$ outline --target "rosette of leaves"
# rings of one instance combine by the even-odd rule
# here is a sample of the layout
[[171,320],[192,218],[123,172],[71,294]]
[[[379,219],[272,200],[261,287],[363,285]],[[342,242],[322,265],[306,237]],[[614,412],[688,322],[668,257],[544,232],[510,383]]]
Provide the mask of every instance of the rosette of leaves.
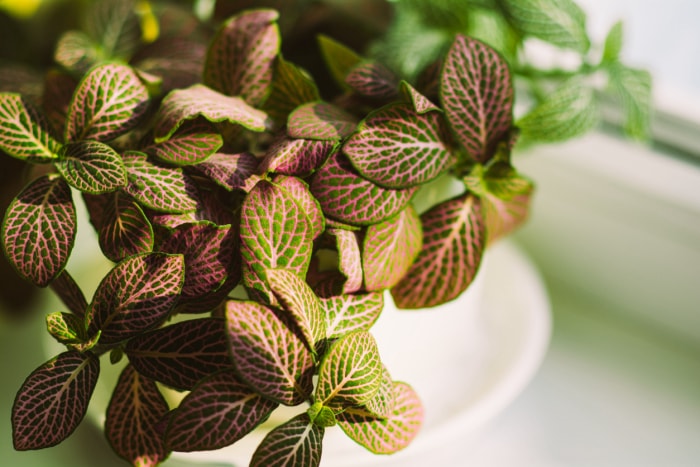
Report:
[[[325,430],[337,425],[356,442],[375,453],[390,454],[406,447],[420,430],[424,413],[418,396],[406,382],[394,381],[370,332],[390,292],[399,308],[424,308],[446,303],[467,289],[477,272],[485,247],[525,220],[533,184],[514,170],[509,156],[517,134],[512,118],[513,86],[507,62],[484,42],[457,34],[432,80],[413,83],[399,79],[381,63],[364,58],[328,37],[318,39],[322,54],[339,92],[322,98],[312,76],[282,56],[277,11],[254,8],[220,23],[206,52],[202,81],[172,90],[160,100],[150,99],[144,76],[123,63],[100,62],[86,70],[73,93],[62,121],[48,118],[20,94],[0,93],[0,149],[34,167],[28,184],[8,208],[2,228],[3,250],[23,278],[56,291],[68,310],[48,315],[48,330],[67,350],[34,371],[20,388],[11,416],[16,449],[35,449],[55,445],[69,436],[84,417],[105,356],[124,365],[106,414],[105,435],[118,455],[135,465],[157,465],[173,451],[213,450],[232,444],[263,423],[279,405],[299,407],[298,414],[271,429],[254,454],[251,466],[319,465]],[[103,254],[115,264],[89,301],[66,268],[77,230],[73,193],[82,195]],[[463,191],[421,213],[413,205],[415,193],[445,176],[460,181]],[[165,400],[164,388],[187,392],[181,402]]]

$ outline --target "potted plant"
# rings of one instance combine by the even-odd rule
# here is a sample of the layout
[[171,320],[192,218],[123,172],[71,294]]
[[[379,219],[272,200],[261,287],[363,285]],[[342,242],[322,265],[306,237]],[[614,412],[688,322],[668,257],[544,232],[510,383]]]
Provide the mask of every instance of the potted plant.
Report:
[[[88,31],[69,30],[56,44],[56,67],[46,75],[40,100],[11,91],[0,94],[0,150],[27,163],[27,184],[9,205],[2,227],[3,250],[20,276],[38,286],[52,288],[66,308],[47,317],[48,332],[65,348],[29,375],[16,396],[12,417],[14,447],[21,450],[51,447],[69,436],[83,419],[102,368],[119,363],[123,366],[106,411],[105,434],[117,454],[135,465],[158,465],[173,451],[213,450],[235,443],[266,421],[279,405],[303,408],[271,428],[252,456],[251,465],[319,465],[325,430],[336,426],[373,453],[389,454],[405,448],[418,434],[424,417],[420,397],[407,382],[395,381],[383,362],[371,329],[387,299],[404,309],[436,307],[459,297],[475,279],[485,248],[525,221],[534,184],[515,170],[510,157],[520,131],[514,123],[514,73],[519,72],[535,90],[566,79],[566,85],[532,108],[518,125],[529,139],[573,137],[590,127],[593,119],[580,99],[586,78],[601,70],[620,68],[618,31],[610,35],[600,65],[544,71],[511,61],[481,40],[461,33],[450,34],[445,53],[415,65],[407,82],[379,60],[361,55],[326,34],[318,37],[320,55],[310,58],[304,54],[312,44],[297,42],[300,66],[281,53],[282,37],[300,40],[306,9],[295,10],[296,20],[285,24],[276,9],[260,8],[237,11],[210,30],[190,16],[124,2],[101,2],[91,11]],[[75,197],[81,197],[110,268],[89,301],[66,266],[74,249],[77,227]],[[528,37],[527,11],[506,0],[488,6],[513,29]],[[420,213],[413,205],[418,191],[447,181],[461,188]],[[400,17],[383,35],[373,36],[377,58],[396,47]],[[184,394],[175,407],[161,394],[164,386]],[[319,60],[326,66],[324,82],[316,81],[307,70],[317,71]],[[423,4],[408,1],[399,14],[411,16]],[[553,20],[544,32],[557,40],[562,36]],[[565,2],[569,19],[576,20],[579,10]],[[570,110],[566,121],[560,114],[562,106]]]

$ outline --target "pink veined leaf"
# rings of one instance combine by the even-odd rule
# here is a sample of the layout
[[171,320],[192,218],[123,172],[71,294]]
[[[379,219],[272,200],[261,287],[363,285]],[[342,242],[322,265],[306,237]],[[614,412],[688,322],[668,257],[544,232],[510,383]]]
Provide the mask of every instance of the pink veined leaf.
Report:
[[326,335],[324,315],[318,298],[308,284],[303,279],[287,269],[269,269],[266,275],[271,289],[281,304],[282,308],[292,317],[299,328],[310,350],[315,353],[316,346]]
[[114,451],[121,457],[134,465],[146,467],[155,467],[167,458],[170,452],[165,446],[160,429],[160,421],[168,414],[169,407],[154,381],[136,371],[132,365],[127,365],[121,373],[107,409],[104,429],[106,437]]
[[[142,71],[158,77],[162,80],[161,89],[166,93],[174,89],[180,89],[188,87],[200,81],[202,76],[206,51],[206,44],[194,38],[182,36],[169,36],[161,35],[156,41],[141,47],[133,57],[131,61],[134,67]],[[162,26],[163,17],[160,18]]]
[[294,109],[303,104],[319,100],[320,96],[319,92],[312,78],[298,67],[292,63],[283,59],[281,55],[278,55],[275,61],[273,82],[271,91],[264,108],[275,121],[280,122],[286,122],[288,116]]
[[360,248],[357,236],[353,231],[342,229],[328,229],[328,233],[335,238],[336,247],[338,254],[338,266],[339,270],[345,277],[345,281],[342,290],[344,294],[351,294],[357,292],[362,288],[363,282],[363,268]]
[[88,304],[82,291],[72,276],[71,276],[65,268],[50,284],[52,290],[68,308],[75,315],[83,318],[87,309]]
[[279,403],[291,406],[300,404],[309,398],[313,390],[314,363],[312,354],[302,339],[271,309],[257,302],[248,301],[244,302],[230,300],[226,308],[227,330],[230,354],[235,368],[240,377],[260,394]]
[[458,35],[447,53],[440,78],[440,95],[447,119],[458,141],[464,148],[471,159],[484,164],[494,155],[497,144],[501,141],[507,139],[512,123],[513,90],[508,65],[498,53],[478,40]]
[[278,55],[280,47],[280,34],[276,21],[279,13],[270,9],[256,9],[242,13],[232,18],[221,26],[208,50],[204,72],[203,83],[228,96],[241,96],[249,105],[257,106],[263,103],[269,94],[272,83],[275,57]]
[[319,202],[325,214],[342,222],[354,225],[368,225],[380,222],[397,214],[409,203],[417,187],[398,190],[383,188],[358,175],[348,160],[339,152],[330,157],[324,166],[315,173],[310,185],[311,191],[314,196]]
[[65,141],[72,142],[88,139],[107,142],[127,132],[136,126],[146,111],[149,103],[148,91],[130,67],[114,63],[95,66],[84,77],[75,91],[70,104],[65,131]]
[[181,127],[171,138],[166,141],[153,144],[143,149],[143,152],[153,156],[159,160],[171,164],[180,166],[197,164],[205,161],[219,150],[223,144],[222,136],[215,132],[214,128],[208,124],[195,124],[187,127]]
[[65,345],[70,349],[74,346],[79,346],[84,343],[85,339],[84,320],[79,316],[71,313],[61,312],[54,312],[46,316],[46,325],[48,333],[58,342]]
[[295,177],[281,175],[283,176],[276,176],[273,180],[274,183],[282,188],[297,202],[304,212],[311,225],[313,239],[316,239],[325,229],[325,218],[318,202],[311,193],[308,184],[300,179]]
[[171,92],[164,98],[156,118],[154,131],[155,141],[159,143],[170,139],[184,122],[201,118],[211,122],[227,122],[234,125],[239,125],[251,131],[262,132],[267,128],[267,115],[263,112],[246,103],[242,98],[235,96],[227,96],[201,84],[196,84],[188,88],[175,90]]
[[257,448],[250,463],[250,467],[290,467],[294,466],[319,467],[322,453],[322,440],[326,429],[316,424],[312,423],[307,414],[300,414],[269,432]]
[[102,58],[99,44],[95,43],[88,35],[81,31],[75,30],[70,30],[63,33],[56,44],[54,55],[54,59],[56,63],[78,75],[82,76],[84,74]]
[[74,245],[77,225],[76,213],[70,188],[63,179],[55,175],[44,175],[26,186],[8,207],[2,226],[3,249],[8,259],[22,277],[41,287],[47,286],[64,268]]
[[349,333],[334,342],[320,364],[317,384],[314,397],[315,401],[332,408],[342,408],[364,404],[374,397],[381,383],[383,368],[375,339],[369,332],[363,331]]
[[332,339],[339,338],[348,333],[358,331],[368,331],[378,318],[384,306],[384,299],[382,293],[368,293],[366,294],[346,294],[320,299],[321,306],[325,313],[327,338]]
[[405,98],[403,99],[411,104],[414,111],[418,114],[423,114],[432,111],[443,111],[439,107],[418,91],[406,81],[401,81],[400,86],[400,93]]
[[70,185],[82,192],[96,194],[111,192],[127,185],[127,179],[125,167],[120,155],[109,146],[98,141],[83,140],[75,143],[69,143],[62,147],[59,153],[59,160],[55,162],[56,169]]
[[163,252],[183,255],[185,260],[185,279],[181,296],[183,300],[189,300],[196,299],[215,291],[223,285],[236,263],[236,245],[235,232],[230,225],[218,226],[208,221],[183,224],[165,234],[160,245],[159,250]]
[[471,193],[466,193],[439,204],[422,215],[421,220],[423,227],[423,248],[404,278],[390,291],[398,308],[423,308],[436,306],[456,298],[469,286],[476,274],[481,261],[485,242],[485,231],[479,199]]
[[367,402],[363,407],[353,408],[353,414],[363,413],[368,416],[374,418],[387,419],[392,416],[394,410],[396,399],[394,391],[394,382],[386,366],[383,366],[381,383],[377,392],[374,397]]
[[78,83],[76,79],[66,72],[58,70],[49,70],[45,75],[43,95],[42,96],[42,108],[52,128],[56,130],[56,134],[60,135],[64,134],[66,119],[72,95]]
[[234,443],[246,435],[266,419],[279,404],[262,396],[240,381],[232,371],[220,371],[201,381],[183,400],[173,414],[168,425],[165,436],[167,446],[176,451],[198,451],[219,449]]
[[91,336],[101,331],[100,344],[115,344],[155,327],[164,321],[178,302],[184,281],[184,259],[182,255],[171,255],[160,253],[149,253],[130,257],[117,264],[100,283],[86,314],[87,334]]
[[488,244],[492,244],[497,240],[507,235],[513,231],[527,220],[532,199],[532,190],[526,193],[519,194],[510,199],[505,200],[489,193],[481,198],[482,209],[485,221]]
[[232,369],[226,337],[226,324],[224,320],[212,318],[202,318],[182,321],[141,334],[129,340],[124,350],[130,362],[139,373],[157,381],[179,390],[191,390],[203,378],[220,370]]
[[70,435],[78,426],[86,413],[88,404],[96,384],[99,371],[99,360],[90,353],[82,354],[76,351],[67,351],[50,360],[32,372],[22,385],[15,398],[12,410],[13,447],[20,451],[50,447],[58,444]]
[[38,111],[34,106],[19,94],[7,93],[0,93],[0,149],[13,157],[35,163],[42,163],[51,162],[57,159],[57,155],[60,145],[53,136],[53,132],[45,116]]
[[205,176],[221,187],[229,191],[236,190],[250,191],[261,178],[256,174],[259,161],[253,154],[244,152],[245,153],[233,154],[216,153],[206,160],[194,166],[193,169]]
[[361,413],[357,413],[352,409],[338,415],[338,424],[349,437],[375,454],[391,454],[407,447],[420,431],[424,417],[424,411],[420,399],[413,389],[408,384],[401,382],[395,382],[393,387],[394,391],[394,406],[391,415],[384,419],[373,417],[369,417]]
[[441,113],[437,112],[418,114],[413,111],[410,104],[389,104],[373,112],[359,125],[358,130],[344,144],[343,151],[360,175],[384,187],[398,189],[425,183],[434,179],[453,163],[453,157],[448,146],[449,135]]
[[320,140],[298,139],[289,138],[285,135],[282,135],[270,146],[260,164],[259,169],[259,173],[267,173],[271,172],[280,174],[302,176],[308,175],[320,167],[335,148],[335,143],[330,140]]
[[285,189],[266,181],[261,181],[248,194],[243,202],[240,223],[241,253],[244,261],[243,280],[246,287],[257,290],[265,295],[273,304],[275,299],[266,283],[266,270],[280,267],[290,269],[302,276],[306,273],[311,256],[313,235],[312,227],[307,215],[301,206]]
[[[195,186],[194,191],[191,195],[193,200],[196,204],[196,210],[180,213],[167,213],[149,212],[149,217],[154,226],[172,229],[187,223],[194,223],[202,221],[208,221],[218,225],[232,225],[237,222],[237,215],[244,193],[235,192],[227,196],[222,196],[222,192],[215,189],[210,189],[216,187],[211,186],[204,189],[200,189]],[[186,178],[189,184],[189,177]]]
[[106,196],[100,203],[101,207],[100,222],[98,229],[99,234],[98,238],[100,247],[105,256],[111,260],[117,262],[122,260],[129,256],[153,251],[155,240],[153,227],[140,206],[128,195],[120,191]]
[[289,115],[287,123],[287,129],[288,135],[294,138],[337,141],[350,135],[354,131],[357,124],[357,119],[346,111],[332,104],[324,102],[311,102],[298,107]]
[[355,91],[364,96],[389,101],[395,100],[399,97],[398,88],[399,80],[390,70],[380,63],[371,61],[367,61],[359,64],[354,67],[345,78],[345,82]]
[[124,191],[137,200],[140,204],[156,211],[174,213],[181,213],[197,210],[197,201],[193,194],[194,188],[192,183],[180,168],[161,167],[149,161],[145,154],[131,151],[123,154],[123,159],[127,173],[128,183]]
[[364,279],[365,289],[369,291],[379,291],[391,288],[398,283],[407,272],[422,249],[422,228],[420,219],[413,207],[409,205],[397,215],[381,223],[369,226],[366,232],[362,248],[362,263],[364,271]]

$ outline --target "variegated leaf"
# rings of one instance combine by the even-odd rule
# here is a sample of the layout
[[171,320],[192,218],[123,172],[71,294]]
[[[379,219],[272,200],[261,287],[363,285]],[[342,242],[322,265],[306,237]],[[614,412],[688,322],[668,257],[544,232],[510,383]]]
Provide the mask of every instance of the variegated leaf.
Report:
[[82,290],[65,268],[50,284],[52,290],[68,308],[73,314],[82,318],[84,317],[88,305]]
[[106,437],[114,451],[122,458],[136,466],[155,466],[166,459],[170,453],[164,444],[160,428],[161,421],[166,415],[169,409],[168,404],[160,392],[154,381],[136,371],[133,366],[127,365],[121,373],[111,398],[107,409],[104,429]]
[[324,434],[324,428],[311,422],[307,414],[300,414],[282,425],[277,427],[268,433],[256,450],[250,463],[250,467],[290,467],[294,466],[319,467],[322,453],[322,441]]
[[325,218],[318,202],[311,193],[308,185],[301,179],[294,177],[281,175],[283,176],[277,176],[273,179],[273,183],[284,189],[299,205],[306,215],[311,225],[312,236],[315,240],[325,229]]
[[317,385],[314,399],[326,406],[341,408],[365,404],[375,396],[381,383],[383,368],[375,339],[369,332],[359,331],[346,334],[332,345],[320,364]]
[[399,96],[398,88],[399,80],[391,71],[379,62],[365,61],[353,67],[345,78],[345,82],[356,92],[366,97],[389,101],[396,100]]
[[147,109],[149,102],[148,91],[130,67],[115,63],[107,63],[93,68],[84,76],[74,93],[70,104],[65,131],[65,140],[70,143],[88,139],[105,142],[122,135],[136,126]]
[[116,344],[152,328],[164,321],[177,303],[184,281],[184,258],[180,255],[171,255],[159,253],[150,253],[130,257],[117,264],[100,283],[95,293],[86,315],[88,335],[92,336],[101,330],[100,343],[105,345]]
[[203,318],[199,319],[186,320],[147,332],[130,339],[124,350],[134,368],[141,374],[179,390],[191,390],[203,378],[220,370],[232,369],[226,337],[226,324],[224,320],[212,318]]
[[286,405],[298,405],[309,398],[313,390],[313,382],[314,364],[312,354],[302,339],[276,315],[273,310],[257,302],[249,301],[245,302],[232,300],[227,303],[226,312],[227,326],[230,354],[235,368],[242,379],[263,396]]
[[353,409],[353,413],[365,412],[370,417],[378,417],[384,419],[391,417],[394,410],[396,399],[394,391],[394,383],[390,374],[385,366],[383,366],[382,377],[381,383],[377,392],[374,397],[367,402],[362,408]]
[[526,221],[529,215],[529,211],[532,200],[532,190],[528,192],[516,195],[510,199],[504,200],[492,194],[487,194],[481,198],[482,209],[484,218],[488,244],[492,244],[497,240],[509,234]]
[[356,118],[342,109],[326,102],[312,102],[297,107],[289,116],[287,123],[287,131],[290,137],[304,139],[337,141],[349,136],[355,129],[357,122]]
[[53,136],[47,119],[28,101],[18,94],[8,93],[0,93],[0,149],[10,156],[36,163],[53,162],[56,158],[60,145]]
[[357,236],[353,231],[342,229],[328,229],[328,233],[335,238],[335,242],[338,255],[338,268],[345,278],[342,290],[344,294],[351,294],[361,290],[363,283],[363,270],[361,254],[359,243]]
[[99,360],[90,353],[82,354],[74,350],[63,353],[47,362],[32,372],[22,385],[15,398],[12,410],[12,428],[14,449],[22,451],[50,447],[58,444],[70,435],[78,426],[86,413],[88,404],[96,384],[99,371]]
[[400,86],[400,92],[404,99],[412,105],[413,111],[420,115],[431,111],[443,111],[439,107],[418,91],[410,84],[406,81],[401,81]]
[[352,409],[338,415],[338,424],[349,437],[375,454],[391,454],[407,447],[420,431],[424,417],[424,411],[419,397],[407,383],[395,382],[393,387],[395,400],[393,410],[390,416],[385,419],[367,416],[361,413],[355,413]]
[[98,229],[99,233],[99,245],[106,257],[113,261],[117,262],[129,256],[153,251],[155,239],[153,227],[140,206],[128,195],[122,192],[118,192],[107,196],[100,202],[101,210]]
[[297,107],[306,103],[316,101],[320,99],[320,95],[315,83],[311,77],[301,69],[292,63],[283,59],[281,55],[278,55],[274,67],[274,77],[271,92],[269,97],[265,104],[265,109],[272,118],[279,122],[286,122],[289,114]]
[[397,190],[383,188],[358,175],[348,160],[339,152],[330,157],[324,166],[315,173],[310,185],[311,191],[320,204],[325,214],[342,222],[354,225],[368,225],[380,222],[394,216],[407,205],[418,187]]
[[332,140],[320,140],[298,139],[289,138],[285,135],[281,135],[268,149],[264,157],[260,163],[259,170],[260,173],[266,173],[270,172],[288,175],[304,176],[310,174],[321,166],[336,146]]
[[41,287],[47,286],[65,267],[74,244],[76,232],[76,213],[69,185],[61,178],[54,175],[45,175],[33,181],[23,189],[8,207],[2,226],[3,249],[8,259],[22,277]]
[[70,313],[60,312],[55,312],[46,316],[47,331],[60,343],[65,345],[78,344],[82,342],[85,338],[84,321],[81,316]]
[[240,125],[248,130],[260,132],[266,130],[267,120],[267,115],[263,112],[250,106],[242,98],[235,96],[227,96],[201,84],[196,84],[188,88],[175,90],[171,92],[164,98],[156,118],[154,131],[156,143],[170,139],[184,122],[202,117],[209,122],[227,122],[234,125]]
[[56,168],[70,185],[82,192],[96,194],[111,192],[125,186],[127,182],[126,171],[121,157],[109,146],[98,141],[84,140],[74,143],[69,143],[62,147],[59,153],[59,160],[55,162]]
[[204,72],[204,83],[222,93],[231,96],[239,96],[252,106],[257,106],[263,103],[269,94],[272,85],[274,61],[279,52],[280,44],[280,36],[277,24],[278,12],[268,9],[257,9],[244,12],[228,20],[221,26],[208,50]]
[[70,30],[63,33],[56,44],[54,55],[54,59],[56,63],[69,70],[77,75],[82,76],[93,66],[104,57],[99,45],[94,42],[88,35],[81,31],[75,30]]
[[264,294],[274,304],[274,299],[266,282],[265,276],[266,270],[280,267],[290,269],[302,276],[306,273],[311,256],[313,232],[308,216],[287,190],[266,181],[261,181],[248,194],[243,203],[240,222],[241,252],[245,263],[243,280],[246,287],[256,289]]
[[196,124],[186,127],[182,127],[169,140],[151,145],[143,149],[143,152],[153,156],[159,160],[171,164],[180,166],[197,164],[207,160],[211,156],[219,150],[223,144],[222,136],[215,132],[214,128],[208,124]]
[[279,404],[260,395],[239,380],[232,371],[220,371],[201,381],[183,400],[170,419],[164,438],[169,448],[178,451],[197,451],[218,449],[230,445],[246,435],[266,419]]
[[409,205],[397,215],[381,223],[369,226],[364,237],[362,249],[362,261],[365,289],[369,291],[379,291],[390,288],[397,284],[407,272],[422,249],[422,228],[420,219],[413,207]]
[[378,318],[384,306],[384,297],[382,293],[369,293],[367,294],[344,294],[320,299],[321,306],[325,313],[327,339],[334,339],[339,338],[348,333],[358,331],[368,331]]
[[470,192],[442,202],[420,216],[423,227],[423,248],[412,266],[401,281],[390,291],[398,308],[421,308],[432,307],[454,299],[467,288],[475,276],[481,261],[485,242],[485,229],[479,200]]
[[497,144],[501,141],[507,139],[512,123],[513,90],[508,65],[498,53],[478,40],[458,35],[454,41],[447,54],[440,78],[440,95],[447,119],[458,141],[464,148],[470,159],[482,163],[487,162],[494,154]]
[[414,113],[409,104],[391,104],[371,113],[359,126],[357,131],[343,144],[343,151],[356,169],[362,176],[384,187],[398,189],[425,183],[432,180],[442,173],[454,161],[448,145],[449,135],[441,113],[435,112],[420,114]]
[[190,181],[180,168],[173,168],[161,167],[149,161],[144,153],[128,152],[123,154],[123,160],[127,171],[128,183],[124,191],[130,195],[143,205],[156,211],[174,213],[182,213],[196,210],[197,202],[193,195],[194,189]]
[[217,153],[192,168],[205,176],[221,187],[229,191],[236,190],[250,191],[261,178],[256,174],[259,161],[253,154],[244,152],[245,153],[232,154]]

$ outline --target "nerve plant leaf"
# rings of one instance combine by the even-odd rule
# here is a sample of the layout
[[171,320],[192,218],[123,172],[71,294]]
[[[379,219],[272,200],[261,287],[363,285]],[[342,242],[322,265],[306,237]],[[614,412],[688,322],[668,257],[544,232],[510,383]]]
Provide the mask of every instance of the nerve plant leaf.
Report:
[[367,97],[389,101],[395,100],[399,97],[398,88],[399,80],[391,71],[379,62],[367,61],[359,64],[352,68],[345,78],[345,82],[357,93]]
[[493,156],[498,143],[506,138],[510,131],[512,122],[513,90],[508,65],[498,53],[488,46],[474,39],[458,35],[447,53],[440,78],[440,96],[450,125],[458,141],[465,149],[469,158],[477,162],[485,163]]
[[422,405],[418,396],[408,384],[401,382],[395,382],[393,387],[394,395],[394,404],[392,413],[386,418],[370,417],[352,409],[338,415],[338,424],[349,437],[375,454],[392,454],[408,446],[418,433],[423,423],[424,413]]
[[166,385],[181,390],[192,390],[199,380],[220,370],[232,368],[226,337],[226,324],[223,319],[201,318],[176,323],[141,334],[129,340],[125,348],[129,361],[139,373]]
[[394,383],[390,374],[386,367],[383,367],[381,383],[375,396],[371,399],[362,407],[353,408],[353,414],[358,415],[363,412],[370,417],[376,417],[384,419],[391,417],[394,411],[396,396],[394,392]]
[[287,123],[287,131],[290,137],[317,140],[329,140],[336,141],[344,138],[350,135],[355,129],[357,122],[356,118],[342,109],[326,102],[313,102],[299,106],[289,116]]
[[105,424],[105,434],[110,445],[119,456],[137,466],[155,466],[167,458],[170,451],[165,447],[160,429],[161,420],[165,417],[169,409],[167,403],[153,380],[140,374],[131,365],[127,365],[122,371],[107,408]]
[[266,270],[280,267],[290,269],[301,276],[306,274],[311,255],[313,234],[311,224],[304,210],[285,189],[266,181],[261,181],[248,194],[243,202],[240,223],[241,253],[245,264],[243,280],[246,287],[253,288],[265,294],[269,300],[274,300],[265,279]]
[[80,316],[70,313],[57,312],[47,315],[46,319],[47,331],[60,343],[68,345],[81,343],[85,338],[84,320]]
[[221,187],[229,191],[237,190],[250,191],[260,179],[256,172],[259,160],[252,153],[245,153],[233,154],[216,153],[206,160],[194,166],[193,169],[205,176]]
[[12,410],[13,443],[16,450],[27,450],[44,448],[56,445],[69,436],[77,427],[85,415],[89,401],[96,384],[99,371],[99,360],[93,355],[89,353],[82,354],[76,351],[67,351],[50,360],[32,372],[22,385],[16,396]]
[[70,105],[65,132],[65,141],[72,142],[88,139],[107,142],[123,134],[135,127],[147,109],[149,102],[148,91],[130,67],[114,63],[109,63],[93,67],[79,84],[73,95]]
[[525,193],[518,194],[508,199],[502,199],[489,192],[481,198],[481,202],[488,244],[491,244],[498,239],[507,235],[525,222],[529,215],[529,211],[532,198],[532,189]]
[[218,449],[230,445],[246,435],[266,419],[279,404],[262,396],[240,381],[232,371],[220,371],[202,380],[182,401],[171,417],[165,435],[166,444],[171,449],[177,451],[197,451]]
[[357,292],[362,288],[363,282],[363,270],[360,247],[358,241],[357,235],[353,231],[342,229],[328,229],[328,234],[335,238],[336,247],[338,254],[338,267],[339,271],[345,278],[342,290],[343,294],[349,294]]
[[621,100],[625,114],[624,129],[628,136],[643,140],[649,137],[652,106],[652,78],[649,71],[632,68],[617,63],[610,66],[610,84]]
[[98,141],[83,140],[75,143],[70,143],[63,146],[59,152],[59,159],[55,164],[58,171],[71,186],[82,192],[93,194],[107,193],[125,186],[127,182],[126,171],[121,157],[109,146]]
[[277,316],[273,310],[257,302],[230,300],[226,307],[227,331],[231,358],[238,374],[243,380],[263,396],[286,405],[297,405],[308,399],[313,390],[314,363],[311,351],[307,347],[302,338]]
[[65,268],[50,284],[52,291],[55,293],[74,315],[83,318],[88,305],[82,290]]
[[151,145],[143,149],[143,152],[152,155],[159,160],[171,164],[180,166],[197,164],[206,160],[220,149],[223,144],[222,136],[216,132],[210,124],[195,124],[187,127],[182,127],[169,140]]
[[47,119],[29,102],[19,94],[7,93],[0,93],[0,149],[13,157],[36,163],[53,162],[56,158],[60,145],[54,138]]
[[81,31],[73,30],[69,30],[62,34],[56,45],[54,56],[56,63],[69,70],[81,76],[86,72],[102,58],[99,44],[95,43],[88,35]]
[[344,144],[343,151],[356,169],[362,176],[384,187],[398,189],[425,183],[435,178],[449,166],[453,159],[448,146],[449,134],[441,113],[435,112],[420,114],[413,112],[409,104],[391,104],[371,113],[359,126],[358,130]]
[[318,202],[311,193],[309,187],[306,182],[296,177],[280,175],[273,178],[273,183],[286,191],[300,206],[310,222],[313,240],[315,239],[324,231],[326,223],[320,206]]
[[316,424],[312,423],[307,414],[300,414],[269,432],[257,448],[250,463],[250,467],[292,467],[296,466],[313,467],[319,467],[322,453],[322,440],[326,429]]
[[268,96],[272,82],[274,61],[279,52],[280,44],[280,36],[277,24],[278,12],[268,9],[256,9],[242,13],[230,19],[220,28],[208,50],[206,59],[203,79],[205,84],[226,95],[239,96],[249,104],[255,106],[262,104]]
[[366,294],[346,294],[320,299],[321,306],[325,313],[326,325],[326,338],[333,339],[339,338],[348,333],[358,331],[368,331],[380,315],[384,305],[384,298],[382,293],[368,293]]
[[409,102],[412,106],[414,112],[418,114],[423,114],[434,110],[443,111],[439,107],[432,102],[425,96],[418,91],[406,81],[401,81],[400,86],[400,91],[405,101]]
[[8,259],[22,277],[41,287],[47,286],[65,267],[74,244],[76,232],[76,214],[69,186],[63,179],[54,175],[45,175],[33,181],[23,189],[8,207],[2,226],[3,249]]
[[326,406],[342,408],[364,404],[374,397],[381,383],[383,368],[375,339],[371,334],[365,331],[347,333],[332,345],[320,364],[317,387],[315,393],[315,400]]
[[88,335],[93,335],[101,330],[100,343],[108,345],[118,343],[154,327],[164,321],[178,301],[184,281],[184,259],[182,255],[171,255],[160,253],[150,253],[130,257],[117,264],[101,282],[96,291],[86,316]]
[[390,288],[397,284],[407,272],[422,249],[422,228],[420,219],[413,207],[409,205],[397,215],[383,222],[369,226],[364,237],[362,248],[362,261],[365,289],[369,291],[379,291]]
[[127,173],[128,183],[124,191],[133,197],[144,206],[157,211],[173,213],[179,213],[194,211],[197,207],[197,203],[192,194],[194,189],[181,168],[174,168],[162,167],[150,162],[145,154],[136,152],[128,152],[123,154],[123,159]]
[[318,35],[318,41],[321,52],[325,62],[332,76],[343,90],[351,90],[350,86],[346,83],[345,79],[352,69],[362,61],[361,57],[353,51],[344,45],[325,35]]
[[319,202],[325,214],[343,222],[353,225],[367,225],[377,223],[394,216],[406,206],[418,187],[395,190],[381,187],[360,176],[354,169],[349,161],[339,152],[330,157],[324,166],[315,173],[310,185],[311,191]]
[[271,92],[264,108],[276,121],[282,122],[286,122],[288,116],[294,109],[303,104],[319,100],[320,96],[319,92],[312,78],[297,66],[278,55],[274,67],[274,77]]
[[267,150],[264,157],[260,163],[259,170],[260,173],[271,172],[281,174],[303,176],[310,174],[321,166],[335,147],[335,142],[331,140],[321,140],[299,139],[290,138],[285,135],[281,136]]
[[481,208],[478,198],[472,194],[466,193],[439,204],[422,215],[421,220],[423,227],[423,248],[404,278],[390,291],[398,308],[423,308],[435,306],[454,299],[466,289],[474,278],[480,264],[485,242],[485,231]]

